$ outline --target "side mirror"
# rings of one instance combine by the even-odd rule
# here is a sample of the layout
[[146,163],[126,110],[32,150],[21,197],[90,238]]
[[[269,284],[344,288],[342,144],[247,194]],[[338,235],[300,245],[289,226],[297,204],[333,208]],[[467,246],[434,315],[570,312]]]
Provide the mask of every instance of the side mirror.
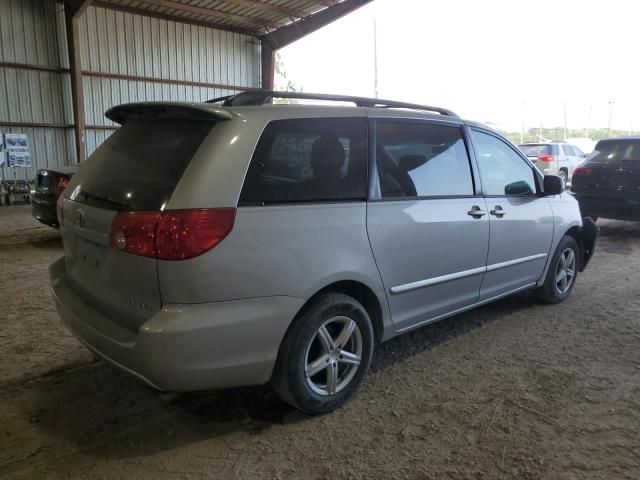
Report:
[[549,175],[544,177],[543,187],[544,191],[544,196],[548,196],[559,195],[565,191],[565,185],[563,180],[558,176],[553,175]]
[[505,195],[529,195],[533,194],[530,185],[525,181],[516,181],[505,186]]

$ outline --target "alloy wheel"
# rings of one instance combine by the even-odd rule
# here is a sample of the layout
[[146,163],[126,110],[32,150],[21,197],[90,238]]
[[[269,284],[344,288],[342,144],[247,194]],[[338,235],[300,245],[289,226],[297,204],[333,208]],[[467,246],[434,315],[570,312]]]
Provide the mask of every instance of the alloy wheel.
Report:
[[570,248],[566,248],[560,255],[556,269],[555,282],[555,288],[560,295],[564,295],[571,287],[575,278],[576,270],[576,256],[574,250]]
[[362,334],[356,322],[351,318],[344,316],[335,316],[325,321],[318,329],[313,336],[307,347],[305,357],[305,373],[307,384],[314,393],[325,396],[332,395],[341,391],[352,381],[360,366],[363,349]]

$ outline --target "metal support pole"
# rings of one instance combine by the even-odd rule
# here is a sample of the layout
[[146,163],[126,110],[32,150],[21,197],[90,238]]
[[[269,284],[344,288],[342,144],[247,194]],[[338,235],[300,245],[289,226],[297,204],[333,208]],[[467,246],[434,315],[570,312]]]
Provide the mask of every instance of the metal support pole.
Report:
[[86,158],[85,137],[85,121],[84,98],[79,40],[79,17],[84,11],[90,3],[90,1],[79,2],[72,4],[68,2],[65,3],[65,18],[66,26],[67,48],[69,57],[71,84],[73,109],[76,155],[76,160],[78,164]]
[[262,76],[262,88],[266,90],[274,90],[275,62],[275,49],[263,38],[261,41],[261,54]]

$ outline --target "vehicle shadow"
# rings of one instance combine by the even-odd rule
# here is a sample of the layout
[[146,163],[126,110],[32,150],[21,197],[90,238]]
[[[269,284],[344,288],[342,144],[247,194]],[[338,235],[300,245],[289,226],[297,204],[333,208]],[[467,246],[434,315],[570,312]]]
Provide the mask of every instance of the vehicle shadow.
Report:
[[640,222],[631,222],[612,220],[601,220],[597,222],[600,229],[600,237],[596,246],[595,255],[599,248],[606,252],[615,254],[628,255],[634,252],[638,247],[638,240],[640,240]]
[[[102,458],[130,458],[178,448],[185,445],[211,438],[240,432],[249,435],[258,435],[273,426],[304,421],[309,418],[278,399],[268,386],[229,389],[221,391],[175,394],[158,393],[140,384],[134,379],[102,362],[44,377],[31,383],[36,410],[37,428],[72,445],[83,453]],[[533,301],[531,294],[520,294],[397,337],[376,348],[371,371],[373,376],[396,363],[455,338],[511,313],[530,307]]]

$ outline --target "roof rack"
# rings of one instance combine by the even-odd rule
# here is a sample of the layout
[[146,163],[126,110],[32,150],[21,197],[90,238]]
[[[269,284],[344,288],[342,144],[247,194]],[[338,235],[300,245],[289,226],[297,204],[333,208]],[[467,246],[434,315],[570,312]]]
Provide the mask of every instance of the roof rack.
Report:
[[457,114],[447,109],[425,105],[364,97],[324,94],[262,90],[256,90],[252,91],[246,91],[233,95],[215,98],[207,101],[206,103],[221,103],[223,107],[248,106],[257,106],[262,105],[274,98],[282,98],[350,102],[360,107],[394,108],[418,110],[434,112],[447,116],[459,118]]

